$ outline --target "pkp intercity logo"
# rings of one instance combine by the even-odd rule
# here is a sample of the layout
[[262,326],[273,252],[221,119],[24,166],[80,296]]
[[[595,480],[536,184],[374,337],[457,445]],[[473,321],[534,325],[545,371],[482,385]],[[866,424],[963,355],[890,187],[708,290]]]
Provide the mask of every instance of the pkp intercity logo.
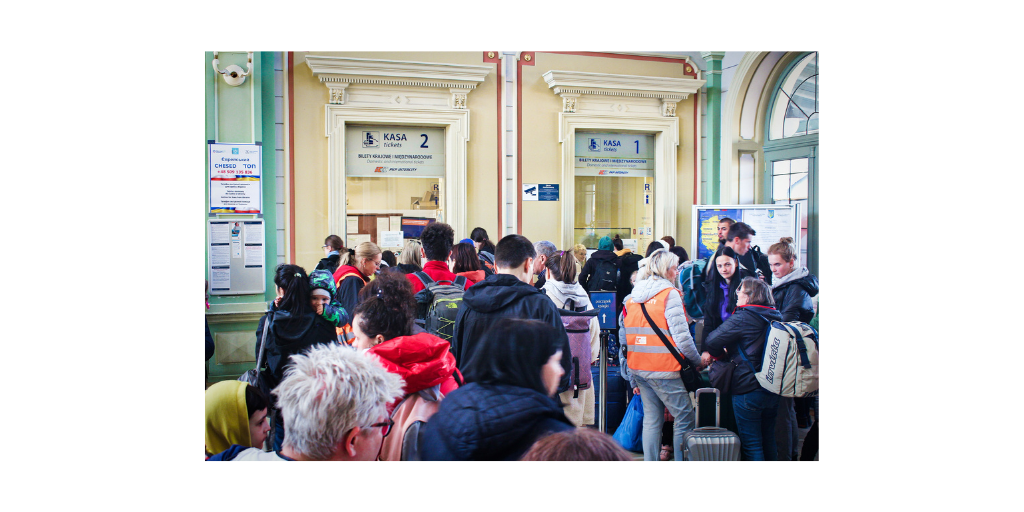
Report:
[[380,141],[380,136],[378,131],[362,131],[362,148],[378,148]]
[[381,167],[376,167],[374,171],[376,173],[386,173],[388,169],[387,167],[379,166]]

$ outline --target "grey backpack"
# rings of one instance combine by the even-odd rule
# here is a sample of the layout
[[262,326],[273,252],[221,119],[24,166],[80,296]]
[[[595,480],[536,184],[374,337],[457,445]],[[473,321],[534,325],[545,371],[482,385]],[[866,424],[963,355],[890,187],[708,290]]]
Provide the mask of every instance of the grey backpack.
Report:
[[425,288],[416,294],[417,308],[417,318],[424,320],[424,327],[427,332],[446,340],[451,344],[454,333],[454,326],[456,317],[462,302],[465,286],[467,280],[465,276],[457,276],[454,281],[442,281],[436,282],[428,275],[420,270],[413,273],[423,284]]

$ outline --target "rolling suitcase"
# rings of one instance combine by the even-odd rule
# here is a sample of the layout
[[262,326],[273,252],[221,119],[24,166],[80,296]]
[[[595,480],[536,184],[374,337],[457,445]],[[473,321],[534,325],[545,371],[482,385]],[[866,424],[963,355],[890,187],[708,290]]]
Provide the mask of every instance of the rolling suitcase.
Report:
[[[626,396],[628,384],[620,375],[620,368],[616,366],[607,366],[608,390],[606,395],[607,403],[606,433],[610,435],[615,432],[624,417],[627,407]],[[595,388],[595,416],[598,412],[597,402],[600,396],[600,389],[599,366],[591,366],[593,383]],[[600,423],[596,419],[595,424]]]
[[685,433],[682,441],[683,459],[691,461],[740,461],[740,440],[736,434],[718,426],[720,421],[720,391],[715,388],[700,388],[695,393],[697,404],[696,418],[701,418],[700,410],[703,396],[710,393],[714,393],[715,401],[715,426],[699,427]]

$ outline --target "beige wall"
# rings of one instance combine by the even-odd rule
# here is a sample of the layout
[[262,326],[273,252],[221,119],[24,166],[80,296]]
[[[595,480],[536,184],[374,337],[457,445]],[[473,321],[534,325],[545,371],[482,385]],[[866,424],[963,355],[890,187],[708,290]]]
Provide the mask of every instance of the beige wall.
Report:
[[[560,191],[575,184],[561,184],[561,149],[558,140],[558,115],[562,108],[562,99],[553,93],[541,75],[551,70],[557,70],[677,78],[693,78],[685,75],[682,61],[672,63],[615,58],[537,53],[534,66],[523,66],[522,87],[522,136],[523,140],[522,169],[523,183],[560,183]],[[689,252],[690,220],[694,186],[694,116],[695,95],[677,104],[680,138],[677,157],[677,228],[675,233],[663,233],[661,226],[655,226],[655,240],[670,234]],[[522,234],[532,240],[551,240],[558,244],[561,238],[561,201],[555,202],[524,202]]]
[[[497,65],[484,62],[479,52],[294,52],[294,101],[295,263],[311,269],[322,256],[321,245],[328,234],[328,140],[324,131],[324,107],[328,101],[328,89],[315,78],[304,61],[307,53],[316,55],[493,66],[494,71],[468,95],[467,106],[470,112],[470,138],[467,148],[467,230],[480,225],[498,240],[498,168],[499,146]],[[548,88],[541,75],[551,69],[602,73],[685,78],[682,61],[669,63],[626,59],[537,53],[534,66],[523,66],[522,87],[522,179],[524,183],[559,183],[561,192],[575,185],[561,181],[561,149],[558,140],[558,115],[561,110],[561,99]],[[680,138],[677,157],[677,228],[676,233],[663,233],[660,226],[655,226],[656,238],[670,234],[684,247],[689,247],[690,223],[695,166],[694,129],[695,95],[677,104]],[[561,237],[562,202],[537,202],[524,202],[522,233],[532,240],[550,240],[559,245]],[[467,233],[456,233],[457,239],[468,237]]]
[[[494,71],[468,95],[467,106],[470,112],[470,139],[467,146],[467,229],[483,226],[490,233],[498,233],[498,213],[497,191],[498,182],[497,65],[483,62],[483,51],[473,52],[294,52],[294,60],[295,200],[295,263],[309,269],[313,268],[322,256],[323,239],[328,235],[328,141],[324,129],[325,106],[329,100],[328,89],[315,78],[305,62],[306,54],[390,60],[493,66]],[[456,233],[457,239],[468,237],[468,233]]]

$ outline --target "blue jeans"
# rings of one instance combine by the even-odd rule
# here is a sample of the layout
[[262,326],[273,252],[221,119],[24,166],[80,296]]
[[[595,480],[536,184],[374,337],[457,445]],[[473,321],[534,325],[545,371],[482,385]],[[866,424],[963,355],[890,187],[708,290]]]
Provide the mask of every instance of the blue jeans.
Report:
[[673,448],[675,460],[682,461],[682,445],[684,433],[694,428],[695,420],[694,408],[681,379],[646,379],[634,373],[633,376],[640,390],[644,410],[642,441],[645,461],[659,461],[665,407],[674,418],[673,429]]
[[749,393],[731,396],[738,430],[737,434],[740,438],[741,450],[744,460],[760,461],[764,460],[773,461],[777,459],[777,451],[775,439],[775,424],[780,397],[760,388]]

